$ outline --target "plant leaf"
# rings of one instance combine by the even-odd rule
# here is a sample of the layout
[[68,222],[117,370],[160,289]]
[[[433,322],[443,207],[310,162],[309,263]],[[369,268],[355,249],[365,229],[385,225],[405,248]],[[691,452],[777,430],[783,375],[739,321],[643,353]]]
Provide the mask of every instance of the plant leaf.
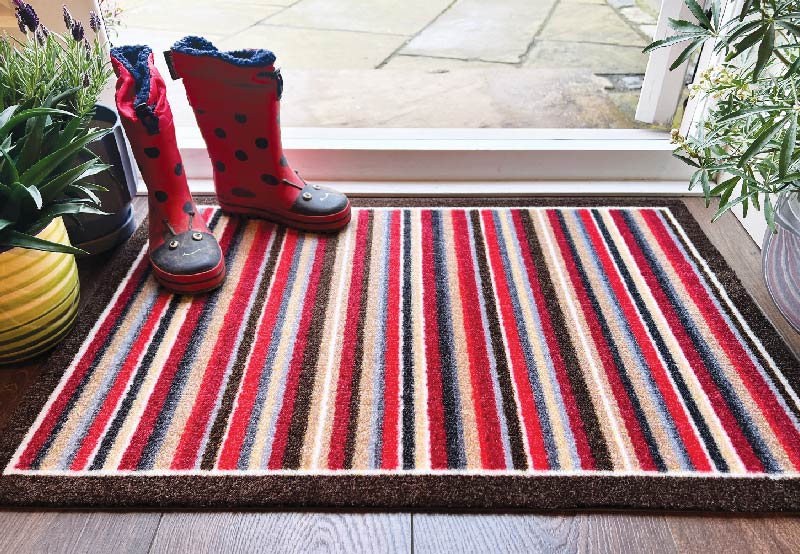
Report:
[[758,56],[754,71],[753,72],[753,82],[757,81],[759,75],[766,66],[771,56],[774,49],[775,35],[775,27],[773,22],[768,27],[764,34],[764,37],[758,49]]
[[32,235],[9,229],[0,232],[0,246],[18,247],[44,251],[72,254],[83,255],[87,254],[87,252],[69,245],[62,244],[44,240]]
[[648,53],[656,49],[672,45],[681,42],[697,38],[701,36],[706,36],[706,33],[697,33],[679,34],[656,41],[650,44],[643,49],[643,53]]
[[785,134],[781,145],[779,161],[779,174],[781,177],[785,176],[788,171],[791,164],[791,157],[796,145],[798,117],[795,111],[791,117],[790,115],[790,124]]
[[674,70],[687,60],[691,55],[703,45],[707,37],[700,37],[702,38],[695,39],[689,46],[685,48],[672,64],[670,67],[670,70]]
[[786,120],[782,118],[770,125],[762,128],[756,136],[754,140],[741,157],[739,161],[739,166],[742,167],[754,156],[763,150],[763,148],[783,126]]
[[698,22],[706,28],[712,28],[711,22],[706,15],[703,10],[695,0],[685,0],[685,4],[696,18],[697,18]]

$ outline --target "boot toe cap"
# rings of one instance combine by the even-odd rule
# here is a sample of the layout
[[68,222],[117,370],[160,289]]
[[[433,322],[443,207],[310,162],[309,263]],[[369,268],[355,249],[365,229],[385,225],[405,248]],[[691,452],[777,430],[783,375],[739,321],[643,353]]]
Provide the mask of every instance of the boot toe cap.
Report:
[[302,190],[291,210],[294,213],[306,216],[327,216],[340,213],[349,207],[349,201],[347,196],[332,189],[315,185],[307,185]]
[[185,276],[204,273],[216,268],[222,259],[222,252],[214,236],[206,232],[192,231],[186,231],[171,238],[150,253],[150,258],[153,264],[160,270],[166,273]]

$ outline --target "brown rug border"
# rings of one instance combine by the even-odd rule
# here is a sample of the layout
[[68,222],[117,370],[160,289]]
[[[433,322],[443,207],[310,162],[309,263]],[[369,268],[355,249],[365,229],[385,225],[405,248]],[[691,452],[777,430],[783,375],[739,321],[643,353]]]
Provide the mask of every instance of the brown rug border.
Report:
[[[0,475],[0,506],[14,507],[152,509],[313,509],[501,512],[576,509],[641,509],[749,512],[800,512],[800,478],[742,477],[701,477],[582,475],[511,476],[507,475],[415,475],[376,475],[164,476],[85,477]],[[524,207],[573,206],[668,207],[772,357],[781,366],[791,386],[797,391],[800,380],[800,364],[680,198],[648,197],[526,197],[504,198],[386,198],[354,198],[355,207]],[[43,364],[42,374],[26,393],[0,436],[0,467],[5,467],[108,302],[147,238],[146,224],[142,224],[106,267],[89,302],[65,341]],[[206,204],[214,199],[201,198]]]

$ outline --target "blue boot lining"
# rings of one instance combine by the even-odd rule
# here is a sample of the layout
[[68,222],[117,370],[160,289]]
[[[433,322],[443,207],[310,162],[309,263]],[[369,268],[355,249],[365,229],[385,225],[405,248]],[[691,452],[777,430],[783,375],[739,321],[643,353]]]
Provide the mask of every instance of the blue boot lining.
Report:
[[246,67],[261,67],[273,65],[276,60],[276,56],[271,51],[264,49],[249,49],[224,52],[217,49],[210,41],[198,36],[187,36],[178,41],[172,46],[172,50],[176,52],[194,56],[209,56],[214,57],[237,66]]
[[149,58],[152,52],[148,46],[142,45],[129,45],[111,48],[110,54],[122,64],[130,74],[134,77],[135,83],[136,96],[134,102],[134,106],[146,103],[149,98],[150,90],[150,79]]

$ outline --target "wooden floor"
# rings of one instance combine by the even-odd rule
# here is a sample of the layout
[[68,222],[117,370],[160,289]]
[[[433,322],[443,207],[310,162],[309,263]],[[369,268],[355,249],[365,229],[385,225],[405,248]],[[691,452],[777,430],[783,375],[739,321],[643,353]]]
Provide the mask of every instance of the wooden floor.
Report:
[[[346,514],[342,513],[180,513],[58,512],[38,511],[0,511],[0,554],[53,553],[224,553],[299,553],[340,552],[349,554],[411,553],[507,553],[568,552],[627,553],[781,553],[800,552],[800,518],[777,516],[730,516],[710,514],[624,513],[575,513],[520,515],[460,515],[393,513]],[[800,336],[783,321],[769,298],[760,275],[760,251],[730,213],[713,225],[706,223],[702,226],[796,353],[800,353]],[[0,428],[39,371],[35,364],[24,367],[0,370]],[[688,198],[684,201],[700,222],[709,222],[712,213],[704,209],[701,199]],[[82,265],[82,283],[90,283],[103,260]],[[143,199],[136,199],[140,215],[147,209]]]

